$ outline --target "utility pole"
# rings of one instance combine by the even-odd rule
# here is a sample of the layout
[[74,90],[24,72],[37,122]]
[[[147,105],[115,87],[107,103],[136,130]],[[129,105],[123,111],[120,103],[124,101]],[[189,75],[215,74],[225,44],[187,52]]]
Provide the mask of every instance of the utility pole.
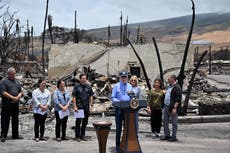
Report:
[[43,74],[45,74],[45,63],[44,50],[45,36],[46,23],[47,19],[48,9],[49,0],[47,0],[46,6],[46,10],[44,24],[43,32],[42,39],[42,64]]
[[27,36],[26,40],[27,38],[26,44],[27,42],[26,47],[27,45],[26,49],[27,47],[27,59],[29,62],[29,49],[30,37],[30,33],[29,24],[29,20],[27,20]]
[[32,45],[31,49],[32,55],[31,54],[32,58],[31,60],[34,61],[33,55],[34,57],[33,52],[33,26],[31,26],[31,44],[32,42],[31,46]]

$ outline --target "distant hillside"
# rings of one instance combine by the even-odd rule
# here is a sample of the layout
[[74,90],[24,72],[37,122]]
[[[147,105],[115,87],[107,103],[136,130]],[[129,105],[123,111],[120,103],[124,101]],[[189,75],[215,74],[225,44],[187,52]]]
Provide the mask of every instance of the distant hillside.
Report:
[[[130,30],[130,38],[131,40],[135,40],[137,32],[138,25],[140,25],[141,26],[140,31],[145,36],[147,41],[151,42],[153,36],[159,41],[169,42],[170,41],[186,41],[186,37],[190,27],[191,21],[192,16],[190,14],[189,16],[185,16],[155,21],[146,22],[131,24],[128,25]],[[197,35],[201,36],[202,35],[212,32],[216,31],[229,32],[228,28],[230,28],[230,12],[228,13],[217,13],[201,14],[197,14],[196,16],[194,28],[194,36]],[[104,28],[94,29],[86,31],[91,34],[92,34],[98,38],[105,40],[107,39],[107,31],[108,31],[107,27]],[[114,26],[112,27],[111,28],[111,39],[114,40],[119,40],[120,36],[120,26]],[[224,39],[227,41],[225,42],[230,42],[230,37],[229,39]],[[203,38],[211,41],[216,42],[208,38]],[[220,36],[217,35],[217,37],[223,37],[222,35]],[[196,40],[195,36],[192,38]],[[174,37],[178,39],[173,39]]]

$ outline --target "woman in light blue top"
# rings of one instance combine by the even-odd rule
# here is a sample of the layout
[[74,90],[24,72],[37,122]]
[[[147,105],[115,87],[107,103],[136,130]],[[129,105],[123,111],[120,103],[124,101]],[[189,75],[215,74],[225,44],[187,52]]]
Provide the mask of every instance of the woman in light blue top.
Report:
[[[40,140],[46,140],[44,137],[45,125],[45,121],[47,117],[48,109],[49,111],[48,106],[49,108],[51,100],[51,96],[49,90],[46,89],[46,81],[43,79],[39,79],[38,81],[38,85],[39,87],[33,91],[32,96],[33,101],[34,105],[33,107],[34,115],[35,124],[34,127],[35,137],[35,141],[37,142]],[[39,135],[39,131],[40,133],[40,138]]]
[[[55,106],[55,110],[56,124],[55,128],[56,140],[59,141],[63,140],[67,140],[66,135],[66,130],[69,113],[69,106],[71,102],[70,94],[69,93],[65,88],[65,83],[63,80],[59,80],[57,83],[57,88],[58,88],[54,93],[53,98]],[[60,139],[60,130],[62,127],[62,136]]]

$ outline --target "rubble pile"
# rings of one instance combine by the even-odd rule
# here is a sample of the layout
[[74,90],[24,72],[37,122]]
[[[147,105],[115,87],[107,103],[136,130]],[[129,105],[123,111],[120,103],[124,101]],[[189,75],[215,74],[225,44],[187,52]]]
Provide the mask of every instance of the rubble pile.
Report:
[[198,105],[198,111],[199,115],[213,115],[230,114],[230,89],[229,85],[225,84],[221,83],[223,84],[217,83],[217,82],[207,78],[208,77],[199,76],[198,78],[197,76],[194,82],[193,88],[191,93],[190,100],[191,101]]
[[[209,78],[211,77],[205,75],[204,71],[199,71],[196,76],[194,82],[190,97],[188,109],[188,113],[195,113],[201,115],[209,115],[230,114],[230,88],[229,84],[224,84],[224,79],[218,79],[222,82],[215,81]],[[111,96],[113,85],[119,81],[118,76],[111,76],[107,77],[102,74],[96,73],[95,70],[88,71],[88,68],[85,68],[89,82],[88,83],[92,86],[94,93],[93,111],[92,114],[99,114],[106,111],[106,114],[113,115],[114,113],[114,108],[111,101]],[[37,84],[38,78],[30,78],[20,77],[19,80],[23,88],[24,96],[20,100],[20,112],[25,114],[26,113],[31,113],[32,111],[31,107],[32,101],[32,91],[37,88]],[[67,74],[63,74],[63,78],[56,78],[51,80],[47,80],[47,85],[52,94],[56,88],[56,84],[58,79],[62,79],[66,81],[67,89],[71,94],[74,86],[78,81],[78,75],[82,72],[76,69],[71,72]],[[142,94],[145,98],[148,91],[145,80],[139,77],[139,88],[141,86]],[[145,116],[150,116],[145,109],[141,109],[139,112],[140,115]],[[183,90],[183,97],[187,96],[186,95],[186,89],[189,84],[185,82]],[[187,76],[186,79],[189,80],[192,72],[192,70],[187,72]],[[50,108],[52,113],[53,106]]]
[[[215,101],[211,100],[209,101],[205,101],[205,103],[202,101],[201,101],[197,104],[199,104],[199,115],[215,115],[230,114],[230,101]],[[206,98],[205,100],[207,100]]]

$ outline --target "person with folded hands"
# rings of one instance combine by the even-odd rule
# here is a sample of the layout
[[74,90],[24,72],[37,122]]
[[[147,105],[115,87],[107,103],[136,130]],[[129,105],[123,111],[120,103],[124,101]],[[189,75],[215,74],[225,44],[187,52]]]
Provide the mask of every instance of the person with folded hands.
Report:
[[[55,128],[56,140],[59,141],[64,140],[68,140],[66,136],[66,129],[67,125],[68,117],[70,113],[69,108],[69,106],[71,102],[71,98],[69,93],[65,88],[66,86],[64,81],[63,80],[59,80],[57,83],[57,89],[54,93],[53,95],[53,99],[55,106],[55,110],[56,124]],[[60,129],[62,129],[62,137],[60,137]]]
[[[47,117],[47,113],[48,113],[51,100],[51,95],[48,89],[46,89],[46,80],[44,79],[39,79],[38,82],[38,88],[36,89],[32,92],[33,106],[34,118],[35,122],[34,127],[35,136],[35,140],[37,143],[40,139],[41,140],[45,141],[47,139],[44,137],[45,125],[45,121]],[[39,137],[39,133],[40,131],[40,135]]]

